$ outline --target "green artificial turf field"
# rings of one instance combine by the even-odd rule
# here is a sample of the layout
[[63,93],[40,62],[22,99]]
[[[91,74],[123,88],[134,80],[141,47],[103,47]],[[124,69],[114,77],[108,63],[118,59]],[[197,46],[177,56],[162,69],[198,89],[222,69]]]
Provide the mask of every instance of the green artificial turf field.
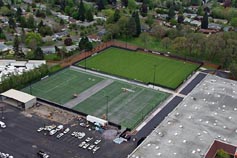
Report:
[[[150,112],[169,96],[168,94],[161,92],[133,85],[118,81],[114,81],[113,83],[103,89],[84,101],[74,107],[73,109],[101,118],[104,114],[106,117],[106,111],[108,110],[108,117],[109,121],[116,123],[128,128],[132,129],[142,121],[146,115]],[[107,105],[109,106],[107,110]],[[108,104],[107,103],[108,100]]]
[[85,66],[86,61],[86,67],[115,75],[137,80],[147,83],[149,82],[159,84],[170,88],[175,89],[193,72],[199,65],[194,63],[186,62],[165,57],[156,55],[129,51],[127,50],[116,48],[109,48],[104,51],[94,56],[82,61],[77,64],[81,66]]
[[30,94],[32,91],[32,95],[54,102],[59,104],[63,104],[67,102],[72,99],[74,94],[78,94],[92,86],[103,80],[102,78],[96,77],[92,75],[86,74],[73,69],[68,68],[68,69],[63,70],[45,79],[40,81],[33,84],[32,85],[30,89],[30,86],[29,86],[21,90]]

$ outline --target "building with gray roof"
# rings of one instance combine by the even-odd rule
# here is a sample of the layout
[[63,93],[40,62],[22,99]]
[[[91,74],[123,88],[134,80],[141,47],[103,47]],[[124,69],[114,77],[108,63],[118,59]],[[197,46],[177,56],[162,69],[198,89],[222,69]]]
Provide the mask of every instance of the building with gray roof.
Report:
[[211,75],[207,75],[207,77],[202,81],[199,84],[192,92],[187,95],[184,99],[164,120],[142,143],[133,153],[127,156],[131,158],[153,158],[157,157],[166,158],[202,158],[204,157],[215,140],[223,142],[228,144],[237,145],[237,82],[235,81],[226,79]]

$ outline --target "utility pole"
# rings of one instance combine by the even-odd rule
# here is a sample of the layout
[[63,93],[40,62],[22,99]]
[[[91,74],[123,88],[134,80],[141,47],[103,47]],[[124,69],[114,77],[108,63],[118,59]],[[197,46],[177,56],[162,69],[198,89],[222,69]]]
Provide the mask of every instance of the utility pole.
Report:
[[156,75],[156,69],[157,65],[154,65],[154,70],[153,83],[153,89],[155,87]]
[[106,116],[107,122],[109,120],[108,116],[109,106],[108,108],[109,104],[109,96],[106,96],[107,105],[106,110]]

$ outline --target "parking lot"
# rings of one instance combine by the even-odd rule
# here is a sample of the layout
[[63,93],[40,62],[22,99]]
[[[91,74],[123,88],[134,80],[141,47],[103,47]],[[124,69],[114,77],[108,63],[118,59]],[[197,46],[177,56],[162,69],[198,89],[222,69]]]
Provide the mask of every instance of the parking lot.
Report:
[[[2,121],[6,123],[7,128],[0,128],[0,152],[8,153],[16,158],[38,158],[37,154],[40,150],[44,152],[53,158],[88,158],[92,157],[99,158],[122,158],[126,157],[129,153],[136,146],[131,142],[127,142],[119,145],[114,143],[113,140],[108,140],[104,139],[102,134],[97,131],[93,130],[89,131],[88,128],[82,127],[79,125],[80,121],[74,120],[68,123],[63,125],[63,129],[59,132],[59,131],[53,135],[49,135],[49,131],[45,130],[37,131],[40,127],[44,127],[48,125],[56,124],[55,130],[60,123],[51,121],[47,119],[44,119],[36,115],[32,114],[24,114],[16,108],[6,105],[6,107],[3,114],[4,118]],[[84,137],[80,139],[77,137],[72,135],[73,132],[81,132],[86,133]],[[63,133],[67,127],[70,130],[59,138],[57,138],[58,133]],[[79,148],[79,144],[84,145]],[[90,141],[87,137],[92,138]],[[85,142],[86,138],[89,141]],[[99,148],[95,151],[94,148]],[[101,141],[98,143],[99,139]],[[89,150],[88,148],[92,148]]]

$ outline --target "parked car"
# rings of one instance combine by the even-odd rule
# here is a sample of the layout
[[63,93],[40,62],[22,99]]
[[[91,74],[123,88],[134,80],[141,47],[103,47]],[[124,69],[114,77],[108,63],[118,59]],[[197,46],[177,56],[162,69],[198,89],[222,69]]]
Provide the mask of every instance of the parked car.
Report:
[[65,134],[69,132],[70,129],[68,128],[66,128],[63,133]]
[[56,128],[55,130],[51,130],[49,133],[50,136],[51,134],[51,136],[55,134],[57,132]]
[[6,128],[6,124],[4,122],[0,121],[0,124],[1,128]]
[[59,133],[57,136],[57,138],[59,138],[63,136],[65,134],[63,133]]
[[93,154],[94,153],[101,148],[97,146],[95,146],[93,150]]
[[37,153],[37,155],[41,157],[42,158],[50,158],[50,156],[41,150],[40,149]]
[[90,137],[87,137],[85,141],[88,142],[92,140],[94,138]]
[[85,144],[84,144],[83,148],[85,149],[91,144],[87,143]]
[[58,131],[63,129],[63,125],[58,125],[56,129]]
[[93,149],[95,145],[93,145],[93,144],[89,146],[88,149],[91,150]]
[[40,132],[46,128],[41,127],[36,131],[39,132]]
[[84,141],[80,143],[79,146],[80,147],[82,147],[87,143]]
[[102,141],[101,140],[97,140],[93,143],[97,145],[98,144]]

